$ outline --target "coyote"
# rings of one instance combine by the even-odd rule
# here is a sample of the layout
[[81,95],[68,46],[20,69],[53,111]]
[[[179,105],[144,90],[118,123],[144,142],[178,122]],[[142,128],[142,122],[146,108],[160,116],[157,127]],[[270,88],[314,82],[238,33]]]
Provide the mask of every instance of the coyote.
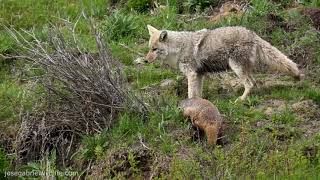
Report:
[[182,32],[163,30],[159,30],[147,24],[150,36],[149,43],[149,51],[145,58],[148,62],[152,62],[156,59],[161,59],[163,63],[180,70],[188,79],[188,98],[198,97],[202,97],[203,78],[206,73],[223,71],[229,69],[233,70],[240,79],[245,89],[243,95],[236,100],[245,100],[249,94],[254,85],[254,80],[252,76],[252,72],[255,66],[259,63],[267,64],[271,68],[280,71],[288,73],[297,79],[305,77],[299,70],[296,64],[276,48],[261,38],[253,32],[243,27],[223,27],[212,30],[205,29],[193,32],[182,31]]
[[192,124],[204,131],[207,137],[208,143],[210,145],[215,145],[217,141],[219,130],[222,124],[222,118],[217,108],[209,101],[204,99],[198,98],[190,98],[192,99],[187,99],[183,100],[180,102],[179,107],[183,110],[183,114],[185,117],[189,117],[191,120]]

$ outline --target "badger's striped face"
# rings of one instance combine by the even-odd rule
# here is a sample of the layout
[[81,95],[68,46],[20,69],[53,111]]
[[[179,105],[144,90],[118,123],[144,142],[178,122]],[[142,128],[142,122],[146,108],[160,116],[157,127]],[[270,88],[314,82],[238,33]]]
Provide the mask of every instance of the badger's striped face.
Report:
[[167,32],[165,31],[160,31],[149,25],[148,24],[149,36],[150,34],[149,45],[149,51],[145,58],[149,63],[153,62],[157,59],[166,59],[168,53],[165,42],[167,38]]

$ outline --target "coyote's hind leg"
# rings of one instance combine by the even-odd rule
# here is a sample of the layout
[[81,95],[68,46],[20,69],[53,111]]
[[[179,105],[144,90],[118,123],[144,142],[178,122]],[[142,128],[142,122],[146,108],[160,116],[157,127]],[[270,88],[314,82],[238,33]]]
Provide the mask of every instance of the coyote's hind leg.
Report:
[[243,94],[240,98],[240,100],[245,100],[248,96],[250,94],[252,87],[253,89],[254,84],[251,78],[249,77],[251,76],[246,75],[244,76],[243,76],[240,78],[243,85],[244,85],[245,89],[244,93]]
[[244,69],[244,66],[239,63],[236,63],[234,60],[230,59],[229,60],[229,64],[231,68],[236,74],[239,78],[242,84],[243,84],[245,89],[243,95],[236,99],[238,100],[235,101],[241,100],[245,100],[248,96],[250,94],[251,90],[252,89],[254,85],[254,81],[252,76],[251,75],[251,70],[249,69]]

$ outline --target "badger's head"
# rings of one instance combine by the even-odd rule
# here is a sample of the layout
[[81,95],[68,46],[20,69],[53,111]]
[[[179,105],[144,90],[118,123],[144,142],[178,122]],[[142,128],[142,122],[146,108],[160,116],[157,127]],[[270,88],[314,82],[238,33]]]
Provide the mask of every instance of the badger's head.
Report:
[[199,100],[199,98],[186,98],[188,99],[181,100],[178,105],[179,110],[180,109],[184,109],[188,107],[194,106],[194,104],[193,106],[194,102]]
[[150,37],[149,42],[149,51],[145,58],[150,63],[157,59],[159,59],[163,60],[167,58],[169,53],[168,50],[168,42],[167,44],[168,36],[168,32],[164,30],[158,30],[155,28],[149,25],[147,25],[147,29],[148,27]]

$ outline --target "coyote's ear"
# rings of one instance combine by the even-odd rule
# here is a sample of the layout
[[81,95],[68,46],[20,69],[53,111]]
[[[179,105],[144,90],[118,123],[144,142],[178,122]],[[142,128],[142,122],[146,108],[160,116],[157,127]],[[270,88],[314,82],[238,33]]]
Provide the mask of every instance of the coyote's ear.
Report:
[[162,31],[160,34],[159,41],[161,42],[165,41],[166,37],[167,39],[167,33],[168,35],[167,31]]
[[154,34],[159,32],[159,30],[158,30],[152,26],[151,25],[147,25],[148,31],[149,29],[149,34],[150,36]]

